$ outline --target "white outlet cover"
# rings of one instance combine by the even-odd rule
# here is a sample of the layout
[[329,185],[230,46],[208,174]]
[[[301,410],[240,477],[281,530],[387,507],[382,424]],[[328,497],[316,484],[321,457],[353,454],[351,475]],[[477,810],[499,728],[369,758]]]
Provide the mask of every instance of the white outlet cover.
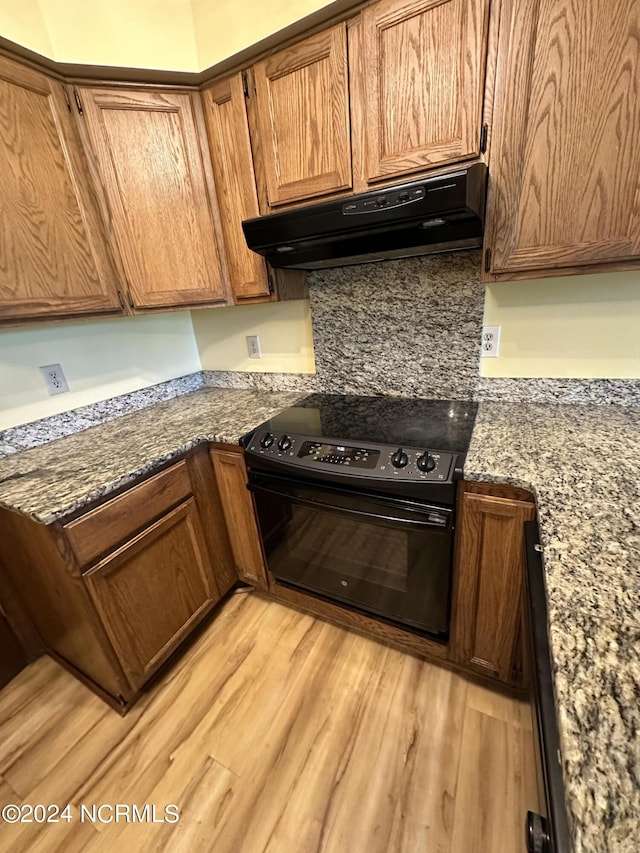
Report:
[[262,358],[261,348],[260,344],[260,340],[258,335],[248,335],[246,339],[249,358],[256,359]]
[[47,388],[49,395],[55,395],[65,393],[69,391],[67,380],[60,364],[49,364],[51,365],[40,366],[40,370]]
[[500,337],[501,326],[483,326],[481,340],[481,358],[493,358],[498,357],[499,353]]

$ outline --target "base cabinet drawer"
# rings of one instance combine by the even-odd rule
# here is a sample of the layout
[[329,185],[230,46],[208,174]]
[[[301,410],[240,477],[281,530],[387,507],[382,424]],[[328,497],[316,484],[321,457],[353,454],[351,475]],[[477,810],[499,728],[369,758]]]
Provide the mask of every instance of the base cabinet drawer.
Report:
[[88,565],[148,525],[168,510],[191,495],[193,490],[187,461],[183,460],[102,504],[66,525],[65,532],[81,565]]
[[99,563],[84,575],[85,582],[121,665],[134,688],[141,687],[176,648],[190,630],[220,598],[206,559],[206,548],[194,497],[190,498]]

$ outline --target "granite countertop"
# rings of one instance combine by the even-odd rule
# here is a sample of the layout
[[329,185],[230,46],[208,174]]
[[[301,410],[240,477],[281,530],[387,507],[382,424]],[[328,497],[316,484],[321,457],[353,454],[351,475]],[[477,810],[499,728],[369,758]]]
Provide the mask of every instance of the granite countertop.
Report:
[[507,483],[532,490],[537,498],[549,615],[549,629],[568,814],[575,853],[636,853],[640,848],[640,408],[502,403],[481,403],[464,471],[467,479]]
[[[464,471],[467,479],[505,483],[530,489],[537,497],[548,601],[550,637],[568,813],[576,853],[637,853],[640,841],[640,408],[532,403],[481,402]],[[148,472],[203,441],[237,444],[241,435],[305,395],[300,393],[204,388],[44,445],[0,459],[0,503],[49,524]]]
[[299,392],[280,392],[218,388],[202,388],[57,440],[0,459],[0,504],[23,513],[43,523],[51,523],[142,476],[165,462],[206,441],[237,445],[241,436],[302,396]]

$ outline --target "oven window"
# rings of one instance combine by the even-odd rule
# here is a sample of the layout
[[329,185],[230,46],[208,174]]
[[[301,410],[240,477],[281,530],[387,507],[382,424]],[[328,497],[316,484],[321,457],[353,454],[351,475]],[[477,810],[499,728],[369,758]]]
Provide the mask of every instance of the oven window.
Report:
[[260,527],[269,569],[278,581],[313,592],[418,630],[438,635],[446,634],[448,627],[452,537],[451,531],[434,528],[425,523],[412,524],[399,513],[397,519],[388,504],[377,507],[370,498],[360,500],[350,496],[348,508],[328,505],[325,494],[322,504],[315,506],[312,492],[300,501],[295,494],[279,495],[254,491]]
[[274,550],[274,563],[286,561],[299,567],[298,580],[303,583],[311,584],[320,572],[328,570],[342,577],[341,586],[356,589],[358,584],[366,583],[403,592],[407,591],[408,566],[405,551],[407,545],[405,533],[391,528],[334,516],[327,513],[313,512],[293,505],[288,537]]

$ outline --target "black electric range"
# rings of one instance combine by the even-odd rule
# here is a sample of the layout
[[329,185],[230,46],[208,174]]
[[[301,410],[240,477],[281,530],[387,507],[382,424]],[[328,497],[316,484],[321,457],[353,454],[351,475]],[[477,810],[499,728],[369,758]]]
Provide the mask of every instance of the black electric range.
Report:
[[455,480],[459,478],[472,433],[477,404],[453,401],[315,394],[268,420],[244,440],[248,472],[248,487],[253,496],[271,588],[288,586],[444,641],[448,637],[455,519]]
[[462,475],[462,468],[471,437],[477,409],[475,402],[324,394],[313,394],[265,422],[243,440],[249,467],[277,470],[307,479],[322,480],[347,487],[387,492],[391,494],[435,500],[452,505],[454,501],[454,481]]

